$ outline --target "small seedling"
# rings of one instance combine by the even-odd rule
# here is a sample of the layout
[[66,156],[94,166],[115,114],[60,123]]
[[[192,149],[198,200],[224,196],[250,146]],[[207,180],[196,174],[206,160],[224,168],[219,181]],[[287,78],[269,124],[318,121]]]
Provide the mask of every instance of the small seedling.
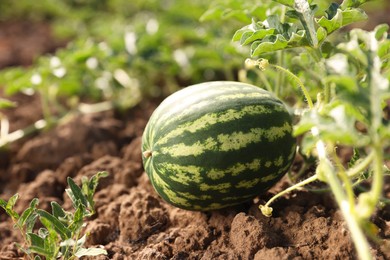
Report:
[[[29,259],[41,259],[42,256],[46,259],[54,259],[58,258],[67,259],[73,259],[85,256],[95,256],[103,254],[107,254],[106,250],[99,248],[85,248],[86,234],[82,235],[82,231],[86,224],[83,220],[95,214],[93,196],[97,187],[99,179],[108,175],[108,172],[99,172],[88,180],[87,178],[82,178],[82,183],[80,188],[71,177],[67,179],[69,187],[66,191],[72,202],[74,208],[74,212],[65,211],[57,202],[51,202],[52,213],[37,208],[39,201],[36,197],[31,201],[29,207],[19,214],[13,209],[19,197],[17,193],[7,201],[0,199],[0,205],[12,219],[14,223],[14,227],[20,231],[24,241],[24,245],[17,244],[20,249],[27,255]],[[43,227],[35,229],[38,220]]]

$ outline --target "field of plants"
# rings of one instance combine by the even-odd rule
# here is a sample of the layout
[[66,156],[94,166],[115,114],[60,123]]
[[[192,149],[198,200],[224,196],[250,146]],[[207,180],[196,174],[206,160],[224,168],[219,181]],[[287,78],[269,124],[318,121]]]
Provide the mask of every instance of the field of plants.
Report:
[[255,1],[233,0],[192,1],[158,0],[17,0],[1,0],[0,5],[0,259],[329,259],[390,259],[390,2],[385,0],[271,0]]

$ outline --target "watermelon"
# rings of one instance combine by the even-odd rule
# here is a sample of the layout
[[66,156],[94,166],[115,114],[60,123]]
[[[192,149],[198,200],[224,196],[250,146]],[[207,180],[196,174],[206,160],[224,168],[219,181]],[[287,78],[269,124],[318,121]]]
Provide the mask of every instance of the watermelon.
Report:
[[292,119],[283,102],[267,91],[252,85],[238,82],[224,81],[215,81],[190,86],[176,92],[164,100],[153,113],[148,122],[142,137],[142,153],[144,168],[152,184],[159,195],[169,203],[183,209],[204,211],[218,209],[242,203],[251,199],[268,189],[278,181],[288,170],[294,158],[296,146],[296,142],[292,134]]

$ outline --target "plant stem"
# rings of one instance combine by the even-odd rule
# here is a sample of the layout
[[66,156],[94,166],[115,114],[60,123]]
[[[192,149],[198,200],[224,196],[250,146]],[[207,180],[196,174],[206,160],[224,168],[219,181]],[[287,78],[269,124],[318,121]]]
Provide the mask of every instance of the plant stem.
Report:
[[[318,156],[322,167],[321,169],[324,177],[329,185],[345,220],[351,233],[351,236],[354,243],[359,256],[363,260],[371,260],[370,247],[368,242],[362,230],[359,225],[358,217],[352,210],[352,208],[347,196],[343,189],[343,186],[340,182],[333,166],[327,157],[326,147],[323,141],[319,140],[316,144],[316,148],[318,152]],[[319,135],[319,131],[316,127],[312,127],[312,133],[315,137]]]
[[346,193],[347,199],[348,197],[348,202],[350,206],[350,211],[354,213],[353,214],[357,213],[355,211],[355,195],[353,189],[353,185],[351,181],[342,164],[341,163],[339,158],[335,152],[334,148],[333,151],[330,155],[331,155],[334,162],[335,163],[338,174],[339,177],[342,183],[342,185]]

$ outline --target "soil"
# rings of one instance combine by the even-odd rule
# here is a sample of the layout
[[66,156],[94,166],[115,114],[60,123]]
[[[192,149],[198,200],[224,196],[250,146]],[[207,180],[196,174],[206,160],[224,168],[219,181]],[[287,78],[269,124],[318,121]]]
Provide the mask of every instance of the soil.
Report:
[[[63,190],[67,189],[66,179],[69,175],[79,183],[82,176],[91,176],[99,171],[105,170],[110,173],[109,177],[101,180],[95,195],[97,214],[87,221],[86,231],[89,235],[87,241],[88,247],[101,246],[108,250],[108,255],[95,257],[90,259],[307,259],[356,259],[357,255],[348,230],[331,194],[327,193],[316,193],[305,190],[295,191],[281,198],[273,204],[274,212],[271,218],[264,217],[257,208],[259,204],[290,184],[286,176],[274,187],[254,200],[238,206],[212,212],[195,212],[179,209],[169,205],[162,200],[153,189],[143,169],[141,158],[141,135],[149,117],[157,103],[150,101],[145,101],[136,107],[124,113],[112,111],[94,114],[76,116],[67,122],[53,129],[29,137],[11,145],[9,149],[0,153],[0,198],[7,199],[17,192],[21,195],[16,207],[19,212],[26,208],[32,198],[37,197],[40,201],[39,207],[50,211],[50,201],[56,201],[71,211],[70,202]],[[18,95],[13,98],[18,100],[19,105],[17,109],[5,111],[11,120],[13,129],[24,127],[40,118],[39,97]],[[371,219],[378,229],[379,241],[372,241],[372,252],[376,259],[390,259],[390,206],[386,205]],[[14,242],[21,242],[21,236],[13,227],[12,220],[0,209],[0,259],[15,259],[24,257]],[[390,180],[386,179],[385,196],[390,198]],[[298,158],[292,168],[297,169],[300,163]]]

